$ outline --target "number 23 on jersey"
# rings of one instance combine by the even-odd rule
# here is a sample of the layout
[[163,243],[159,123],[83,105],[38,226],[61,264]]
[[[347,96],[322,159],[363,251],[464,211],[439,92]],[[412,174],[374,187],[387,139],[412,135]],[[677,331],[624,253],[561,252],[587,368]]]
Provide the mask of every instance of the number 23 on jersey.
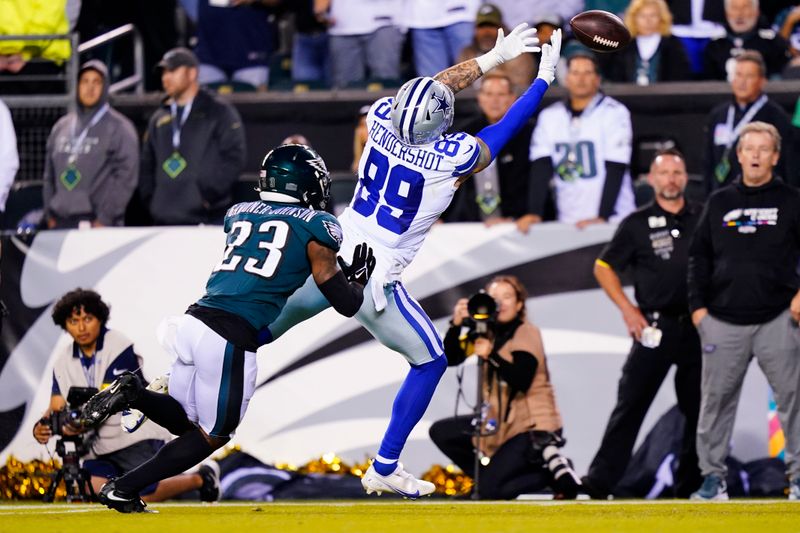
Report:
[[[239,220],[232,223],[228,239],[228,243],[221,261],[213,268],[214,272],[221,271],[235,271],[239,266],[243,258],[247,257],[243,267],[244,272],[259,276],[268,279],[273,277],[283,258],[282,248],[286,245],[289,234],[289,224],[280,220],[272,220],[261,223],[258,227],[257,232],[252,236],[254,223],[246,220]],[[252,240],[258,243],[254,249]],[[266,250],[265,256],[262,250]]]

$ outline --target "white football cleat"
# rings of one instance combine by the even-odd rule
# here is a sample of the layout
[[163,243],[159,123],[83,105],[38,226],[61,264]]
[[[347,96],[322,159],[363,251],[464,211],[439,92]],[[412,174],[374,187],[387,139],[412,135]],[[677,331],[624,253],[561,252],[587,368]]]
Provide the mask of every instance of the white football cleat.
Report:
[[[148,419],[140,410],[132,409],[126,409],[121,412],[121,418],[120,423],[124,431],[128,433],[133,433]],[[169,372],[156,378],[145,389],[160,393],[168,394]]]
[[361,480],[362,484],[367,494],[371,494],[375,492],[379,495],[383,492],[392,492],[409,499],[413,500],[426,495],[433,493],[435,489],[435,484],[422,480],[418,480],[412,475],[404,470],[399,463],[394,472],[386,476],[379,474],[371,465]]

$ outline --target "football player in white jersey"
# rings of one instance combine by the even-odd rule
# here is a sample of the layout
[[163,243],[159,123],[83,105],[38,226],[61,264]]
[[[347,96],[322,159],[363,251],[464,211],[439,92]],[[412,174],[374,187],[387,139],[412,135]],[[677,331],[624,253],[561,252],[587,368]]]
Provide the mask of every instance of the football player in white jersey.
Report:
[[634,195],[628,168],[631,156],[632,132],[630,112],[623,104],[599,91],[601,81],[596,58],[585,53],[569,56],[566,83],[570,96],[541,110],[532,138],[530,153],[533,197],[540,201],[532,207],[532,212],[541,216],[544,209],[544,202],[551,179],[555,186],[558,221],[575,224],[580,228],[596,223],[621,220],[635,209]]
[[[393,492],[412,499],[434,492],[434,484],[416,479],[398,464],[398,458],[412,429],[421,418],[447,365],[440,337],[425,312],[404,287],[401,280],[402,271],[413,260],[430,228],[449,204],[456,189],[466,178],[486,167],[507,142],[532,116],[553,78],[560,51],[561,34],[559,30],[543,48],[538,77],[500,121],[485,128],[474,137],[465,133],[445,134],[452,124],[454,112],[454,93],[464,89],[492,68],[521,54],[539,50],[535,30],[522,23],[506,37],[500,32],[495,48],[483,56],[458,64],[432,77],[415,78],[404,84],[395,97],[381,98],[373,104],[367,116],[368,139],[359,164],[359,183],[350,205],[339,218],[344,232],[343,256],[353,251],[353,245],[366,240],[373,249],[378,263],[364,294],[371,292],[355,317],[381,343],[405,356],[411,368],[395,399],[390,422],[375,460],[361,481],[367,492]],[[308,282],[291,296],[280,316],[268,327],[274,340],[294,325],[329,306],[310,278]]]

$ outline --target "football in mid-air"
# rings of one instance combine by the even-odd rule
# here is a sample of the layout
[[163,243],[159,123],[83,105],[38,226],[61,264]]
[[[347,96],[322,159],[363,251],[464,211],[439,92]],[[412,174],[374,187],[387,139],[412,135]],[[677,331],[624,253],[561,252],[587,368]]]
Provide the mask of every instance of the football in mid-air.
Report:
[[613,52],[624,48],[631,40],[630,32],[619,17],[609,12],[600,10],[589,10],[575,15],[570,21],[570,25],[576,38],[587,47],[598,52]]

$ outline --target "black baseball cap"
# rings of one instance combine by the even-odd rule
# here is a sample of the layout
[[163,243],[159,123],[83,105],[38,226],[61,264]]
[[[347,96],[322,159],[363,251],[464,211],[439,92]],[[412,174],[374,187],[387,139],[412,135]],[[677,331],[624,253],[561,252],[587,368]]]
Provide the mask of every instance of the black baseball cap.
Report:
[[192,67],[197,67],[199,63],[195,54],[187,48],[183,47],[177,47],[166,52],[161,60],[157,65],[157,68],[162,68],[171,71],[183,66]]

